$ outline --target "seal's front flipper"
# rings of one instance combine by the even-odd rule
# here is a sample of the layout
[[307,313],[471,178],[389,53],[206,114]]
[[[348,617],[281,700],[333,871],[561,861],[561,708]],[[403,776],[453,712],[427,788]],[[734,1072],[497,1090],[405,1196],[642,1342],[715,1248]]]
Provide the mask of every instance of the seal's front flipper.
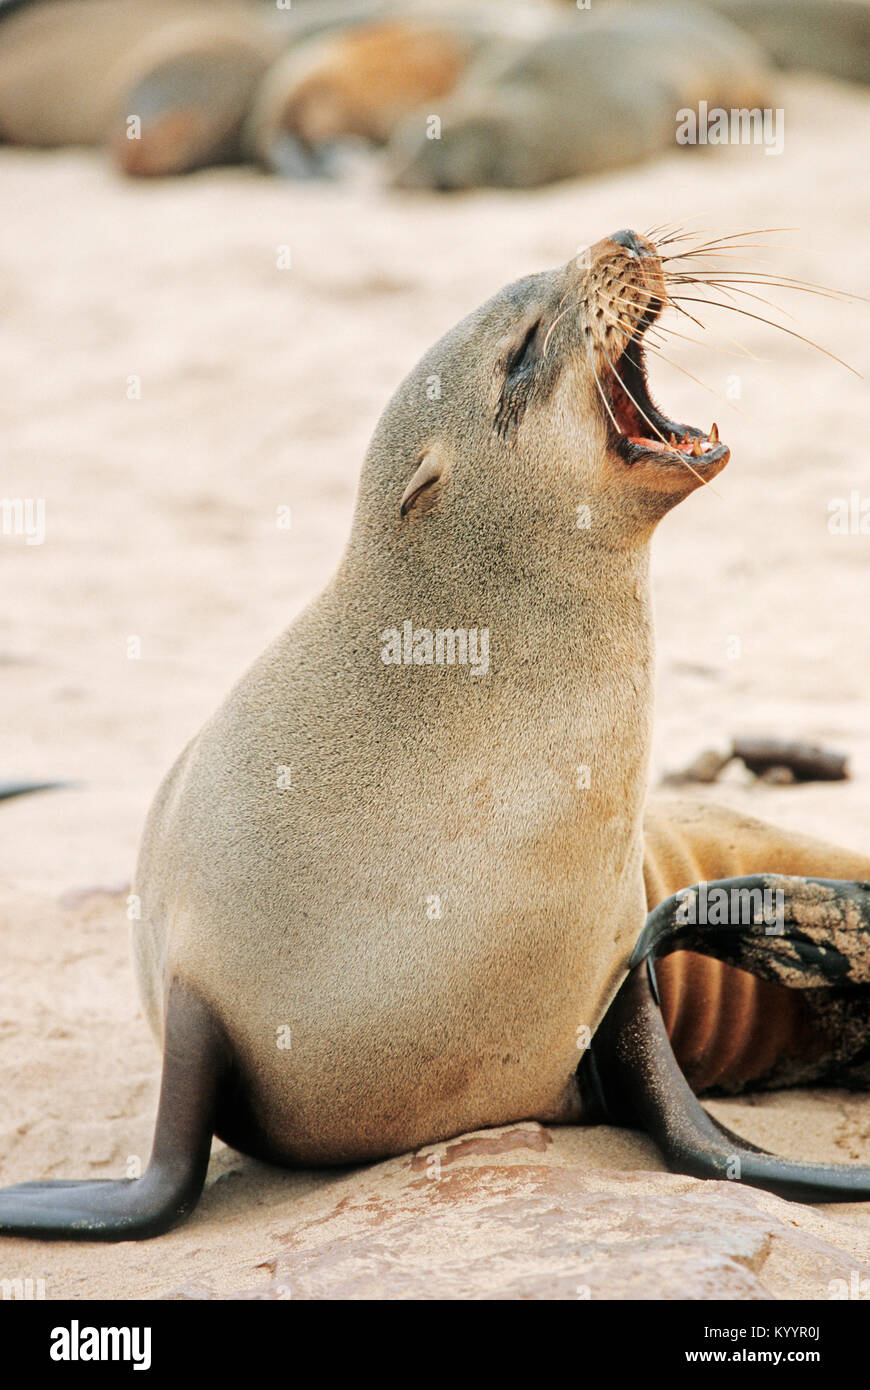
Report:
[[697,1177],[738,1180],[803,1202],[870,1200],[870,1168],[861,1166],[809,1164],[788,1160],[757,1149],[715,1123],[694,1095],[676,1063],[644,961],[633,969],[597,1032],[591,1047],[609,1122],[647,1130],[656,1141],[670,1169]]
[[184,1219],[195,1206],[205,1181],[221,1083],[227,1073],[229,1054],[221,1032],[208,1010],[192,992],[177,981],[171,986],[167,1010],[162,1081],[153,1148],[149,1164],[142,1178],[127,1180],[28,1182],[0,1190],[0,1235],[24,1235],[36,1238],[105,1241],[144,1239],[163,1233]]
[[42,791],[65,788],[74,784],[65,782],[8,782],[4,783],[0,782],[0,800],[9,799]]
[[[763,1152],[716,1124],[697,1100],[677,1063],[656,996],[654,959],[683,949],[709,955],[781,985],[814,992],[817,1000],[829,993],[833,1006],[840,1011],[845,992],[853,994],[865,1026],[851,1045],[863,1056],[870,1040],[870,884],[767,876],[702,885],[670,898],[651,913],[632,958],[629,975],[594,1038],[580,1081],[588,1086],[592,1076],[605,1118],[613,1122],[643,1127],[655,1138],[671,1168],[696,1176],[740,1180],[796,1200],[820,1202],[870,1199],[870,1166],[806,1164]],[[768,889],[776,908],[770,920],[744,917],[753,900],[750,893]],[[716,923],[698,921],[697,905],[701,894],[719,905]]]

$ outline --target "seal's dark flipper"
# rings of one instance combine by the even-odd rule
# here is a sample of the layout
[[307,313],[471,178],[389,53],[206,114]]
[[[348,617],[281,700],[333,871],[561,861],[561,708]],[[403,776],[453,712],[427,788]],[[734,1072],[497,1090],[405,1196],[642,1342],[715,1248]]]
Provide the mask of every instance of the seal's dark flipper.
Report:
[[162,1080],[153,1148],[148,1167],[141,1178],[127,1180],[26,1182],[0,1190],[0,1235],[22,1235],[34,1238],[103,1241],[146,1239],[161,1234],[183,1220],[194,1207],[204,1186],[221,1083],[227,1072],[228,1052],[220,1030],[198,997],[177,981],[171,987],[167,1009]]
[[870,883],[764,874],[715,881],[686,888],[663,901],[649,914],[629,963],[629,970],[645,958],[655,959],[684,949],[712,956],[770,981],[798,989],[870,986]]
[[[870,984],[870,884],[764,876],[699,886],[667,900],[651,913],[630,963],[630,973],[595,1036],[580,1082],[594,1080],[607,1120],[642,1127],[653,1135],[671,1168],[694,1176],[740,1180],[796,1200],[819,1202],[870,1199],[870,1166],[800,1163],[760,1151],[716,1123],[696,1098],[677,1064],[655,993],[654,958],[684,949],[706,954],[795,989],[830,990],[832,998],[840,999],[845,988],[867,997]],[[754,900],[730,895],[762,889],[770,891],[775,911],[768,920],[744,915]],[[710,901],[714,890],[720,890],[716,923],[698,923],[689,893]],[[861,1043],[866,1051],[870,1021]]]
[[609,1122],[643,1128],[653,1136],[672,1170],[698,1177],[739,1180],[789,1198],[806,1202],[870,1200],[870,1167],[800,1163],[760,1151],[716,1124],[696,1098],[677,1065],[651,985],[646,962],[636,966],[623,986],[594,1038],[593,1051]]
[[12,798],[37,792],[67,787],[74,784],[63,782],[37,782],[33,783],[21,782],[0,783],[0,800]]

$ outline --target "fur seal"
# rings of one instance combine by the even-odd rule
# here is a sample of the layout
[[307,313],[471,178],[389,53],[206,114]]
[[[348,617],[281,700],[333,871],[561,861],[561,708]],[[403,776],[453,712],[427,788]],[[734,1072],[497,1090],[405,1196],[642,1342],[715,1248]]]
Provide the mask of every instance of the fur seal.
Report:
[[[245,675],[167,775],[147,820],[134,887],[141,904],[133,951],[144,1009],[163,1046],[163,1074],[152,1158],[140,1180],[22,1184],[0,1191],[0,1232],[101,1241],[151,1237],[179,1222],[199,1199],[214,1133],[241,1150],[274,1162],[332,1164],[379,1158],[472,1129],[528,1118],[560,1122],[601,1119],[601,1093],[649,1125],[673,1158],[673,1114],[663,1114],[642,1050],[625,1055],[635,1019],[647,1024],[647,1000],[618,987],[667,856],[659,849],[644,881],[644,808],[651,727],[653,657],[647,550],[658,521],[728,463],[728,446],[703,431],[668,420],[650,400],[641,341],[667,299],[661,263],[652,242],[621,230],[566,265],[510,284],[440,339],[400,386],[378,423],[363,466],[351,536],[334,580]],[[602,1040],[579,1071],[579,1031],[598,1029]],[[689,1166],[696,1153],[689,1142],[675,1156]],[[687,871],[675,848],[674,873]]]
[[397,131],[390,151],[393,183],[404,188],[462,189],[478,186],[529,187],[573,176],[597,174],[647,159],[675,148],[675,113],[682,108],[696,108],[702,98],[725,108],[769,105],[770,76],[762,53],[747,36],[716,16],[677,6],[647,11],[621,7],[556,23],[545,35],[518,53],[490,54],[442,106],[440,138],[433,140],[421,120],[409,120]]
[[[387,143],[390,180],[400,187],[449,189],[482,186],[532,186],[575,175],[598,173],[648,158],[674,146],[676,110],[714,96],[728,106],[758,105],[769,91],[769,75],[761,52],[748,37],[720,18],[677,5],[649,12],[626,9],[568,17],[544,9],[520,16],[487,11],[406,14],[347,33],[333,34],[276,64],[258,95],[260,158],[271,163],[269,151],[291,140],[320,168],[331,145],[341,138],[362,137],[377,145]],[[441,124],[433,134],[432,112]]]
[[333,173],[343,144],[351,140],[386,147],[407,117],[424,115],[468,80],[474,80],[481,63],[520,55],[561,21],[548,4],[478,3],[473,7],[436,0],[396,0],[382,16],[373,15],[354,26],[341,26],[291,49],[273,66],[258,90],[249,122],[248,145],[261,164],[282,173]]
[[288,174],[332,172],[334,149],[352,139],[385,146],[402,120],[425,104],[453,92],[469,66],[473,37],[467,25],[417,21],[407,15],[329,34],[290,51],[273,66],[256,94],[248,124],[248,144],[261,165]]

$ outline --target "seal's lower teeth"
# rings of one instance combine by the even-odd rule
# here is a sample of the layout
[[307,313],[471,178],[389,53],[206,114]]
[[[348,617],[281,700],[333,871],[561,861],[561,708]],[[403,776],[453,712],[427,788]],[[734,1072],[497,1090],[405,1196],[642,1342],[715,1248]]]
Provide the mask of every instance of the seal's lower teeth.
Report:
[[719,442],[715,425],[710,436],[706,438],[685,434],[680,441],[676,439],[674,432],[670,432],[669,439],[632,435],[627,436],[629,442],[648,451],[663,452],[674,452],[695,457],[701,457],[711,452]]

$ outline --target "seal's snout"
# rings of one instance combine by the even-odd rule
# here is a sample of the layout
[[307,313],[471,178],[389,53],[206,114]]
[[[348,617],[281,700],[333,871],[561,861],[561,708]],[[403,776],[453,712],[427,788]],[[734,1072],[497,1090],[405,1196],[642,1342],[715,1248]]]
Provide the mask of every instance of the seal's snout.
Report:
[[[620,312],[611,315],[618,321],[632,320],[632,310],[639,310],[641,317],[635,328],[642,334],[660,315],[667,301],[662,263],[656,246],[652,241],[630,229],[621,229],[602,239],[598,246],[599,262],[604,272],[606,286],[614,295],[613,309],[628,308],[629,313]],[[634,301],[631,305],[620,304],[620,297],[624,294]]]
[[603,238],[582,253],[576,264],[583,273],[583,289],[588,299],[606,300],[607,321],[623,326],[631,333],[642,326],[641,332],[658,318],[667,300],[662,264],[655,243],[631,229],[621,229]]
[[612,234],[610,240],[627,249],[632,256],[638,260],[656,254],[655,247],[649,242],[630,229],[622,229]]
[[669,303],[662,262],[655,242],[627,227],[608,235],[589,249],[578,264],[583,273],[580,285],[585,303],[585,335],[587,356],[593,371],[605,426],[615,453],[625,465],[650,465],[659,471],[674,466],[697,482],[705,482],[727,463],[729,454],[714,425],[709,432],[671,420],[660,411],[650,396],[644,353],[644,338]]
[[627,281],[635,291],[646,293],[645,328],[660,315],[667,300],[661,261],[656,244],[631,229],[621,229],[607,237],[600,243],[603,257],[616,274],[617,278]]

